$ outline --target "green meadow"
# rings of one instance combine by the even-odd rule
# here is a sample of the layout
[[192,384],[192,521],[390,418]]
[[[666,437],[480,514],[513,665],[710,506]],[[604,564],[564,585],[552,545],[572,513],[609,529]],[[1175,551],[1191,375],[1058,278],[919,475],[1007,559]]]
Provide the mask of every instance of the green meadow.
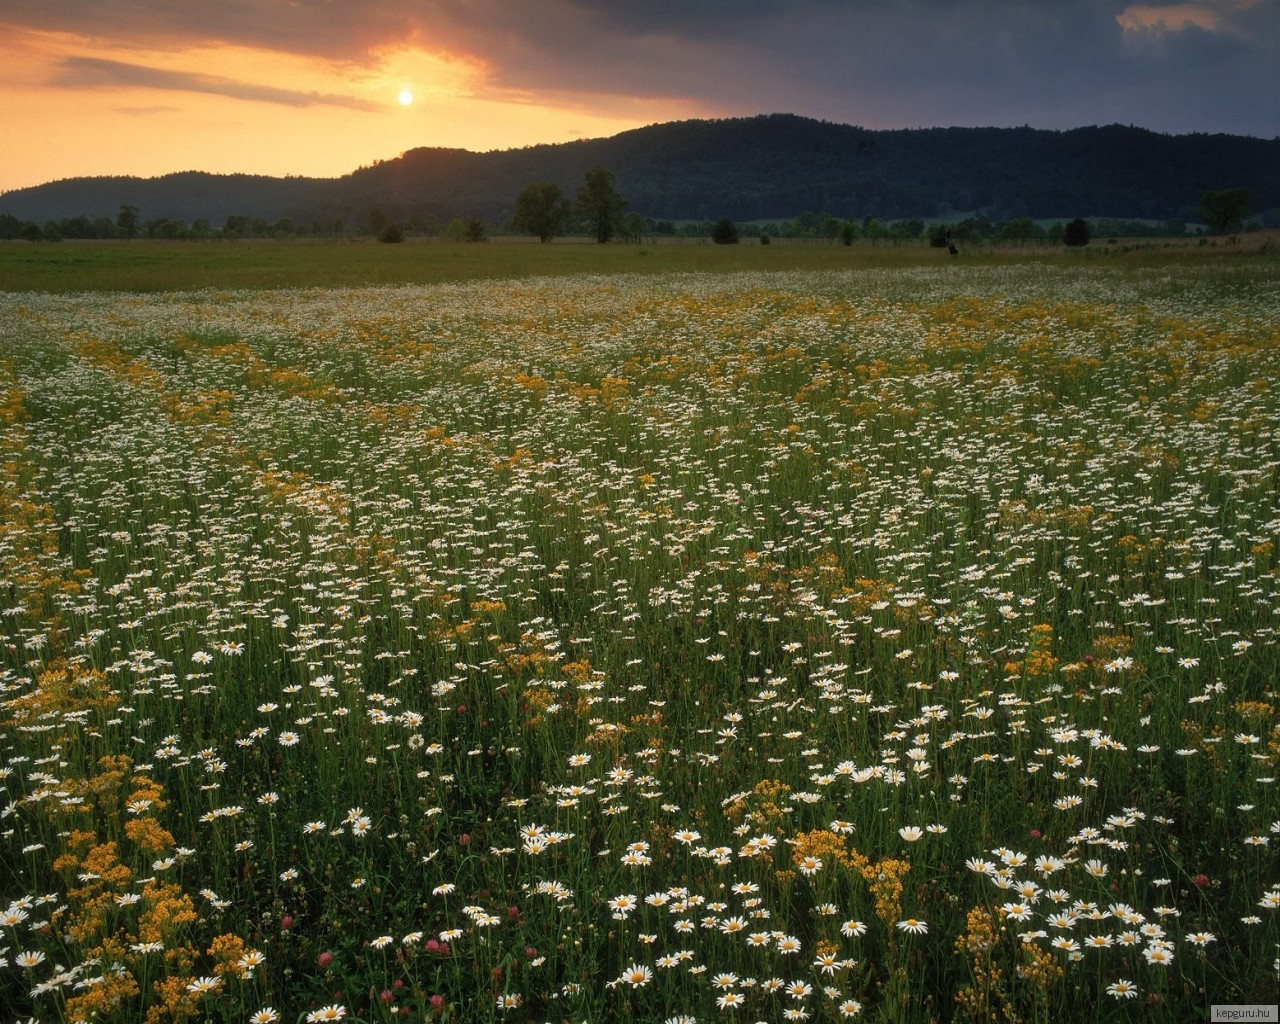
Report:
[[1087,251],[939,251],[917,246],[241,243],[0,245],[0,1003],[13,1020],[51,1022],[657,1022],[1194,1021],[1216,1004],[1274,1003],[1280,982],[1280,577],[1280,265],[1269,247],[1091,245]]
[[1274,233],[1257,233],[1231,245],[1183,239],[1098,241],[1088,249],[967,247],[957,260],[920,242],[871,244],[863,241],[849,247],[825,241],[776,240],[766,247],[749,238],[737,245],[716,246],[708,240],[650,240],[642,244],[599,245],[580,239],[560,239],[544,246],[531,238],[507,238],[471,244],[415,239],[402,244],[382,244],[369,240],[255,240],[26,243],[0,243],[0,291],[70,292],[83,290],[145,292],[187,290],[373,286],[399,284],[437,284],[470,280],[582,274],[813,271],[874,267],[941,266],[949,262],[1078,264],[1099,260],[1124,267],[1195,261],[1222,254],[1266,257],[1275,246]]

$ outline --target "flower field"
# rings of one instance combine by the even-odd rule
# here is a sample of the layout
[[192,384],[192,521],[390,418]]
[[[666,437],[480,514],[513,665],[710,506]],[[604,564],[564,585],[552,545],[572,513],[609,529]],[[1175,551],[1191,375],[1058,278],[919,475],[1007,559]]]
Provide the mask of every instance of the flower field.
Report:
[[1280,578],[1280,279],[1266,267],[1225,259],[1169,269],[1004,266],[809,273],[582,277],[396,288],[129,294],[0,294],[0,997],[7,1021],[382,1021],[1182,1021],[1207,1019],[1209,1004],[1273,1002],[1280,983]]

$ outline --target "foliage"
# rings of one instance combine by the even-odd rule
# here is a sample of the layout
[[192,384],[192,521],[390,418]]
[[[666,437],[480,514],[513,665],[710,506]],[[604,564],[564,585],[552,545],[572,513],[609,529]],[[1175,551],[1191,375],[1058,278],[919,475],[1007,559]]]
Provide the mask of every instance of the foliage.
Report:
[[562,189],[553,182],[541,182],[526,186],[517,196],[512,224],[516,230],[537,236],[541,242],[546,243],[564,233],[572,209]]
[[460,217],[455,217],[451,219],[442,232],[442,236],[445,241],[454,242],[462,242],[468,240],[468,221]]
[[380,207],[373,207],[367,213],[364,223],[364,233],[378,238],[382,231],[392,222],[385,212]]
[[625,184],[630,209],[655,221],[704,220],[723,214],[738,222],[793,218],[804,210],[822,211],[839,221],[875,217],[886,222],[912,217],[957,220],[982,211],[994,221],[1029,216],[1044,220],[1074,209],[1102,218],[1198,221],[1197,204],[1207,182],[1231,181],[1249,189],[1265,224],[1280,217],[1280,141],[1221,135],[1170,136],[1119,125],[1052,131],[982,128],[878,131],[784,115],[670,123],[600,139],[479,154],[449,149],[417,149],[334,180],[185,173],[150,179],[112,177],[72,179],[10,192],[0,198],[0,211],[38,223],[81,215],[114,217],[120,203],[133,204],[151,215],[189,224],[201,218],[218,225],[232,212],[272,223],[287,215],[303,233],[330,233],[335,220],[358,227],[374,205],[415,232],[414,219],[446,221],[455,211],[499,224],[511,220],[514,198],[527,182],[552,181],[570,193],[593,166],[610,167]]
[[378,241],[385,243],[402,243],[405,239],[405,234],[402,226],[397,223],[391,222],[384,225],[378,233]]
[[736,224],[728,217],[719,219],[712,227],[709,238],[716,244],[737,244],[739,240],[739,233]]
[[1240,230],[1250,211],[1252,200],[1252,194],[1248,188],[1239,187],[1204,193],[1200,200],[1198,210],[1199,216],[1207,225],[1211,234],[1224,234]]
[[577,205],[579,213],[587,223],[589,233],[599,243],[605,243],[611,239],[618,228],[620,219],[626,207],[626,203],[617,190],[615,173],[598,166],[587,172],[585,179],[577,194]]
[[140,211],[137,207],[130,205],[120,205],[116,220],[116,225],[121,235],[127,240],[131,240],[135,235],[138,224]]
[[1091,237],[1091,230],[1088,222],[1081,218],[1076,218],[1065,225],[1063,232],[1063,244],[1070,247],[1082,247],[1089,244]]

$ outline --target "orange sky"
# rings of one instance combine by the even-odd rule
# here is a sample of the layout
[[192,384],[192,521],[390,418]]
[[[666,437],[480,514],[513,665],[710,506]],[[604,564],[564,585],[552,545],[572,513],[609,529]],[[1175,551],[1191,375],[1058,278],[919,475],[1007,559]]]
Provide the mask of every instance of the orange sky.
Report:
[[81,175],[156,175],[182,170],[332,177],[421,145],[487,150],[605,136],[649,123],[708,115],[708,107],[694,100],[526,91],[496,85],[484,60],[433,53],[415,47],[387,48],[362,63],[211,41],[162,49],[112,44],[66,31],[16,30],[5,38],[0,63],[0,121],[21,144],[0,152],[0,191]]
[[[787,112],[870,128],[1027,125],[1055,129],[1124,122],[1166,132],[1230,132],[1270,138],[1280,133],[1280,0],[544,0],[0,0],[0,191],[86,174],[156,175],[181,170],[336,176],[421,145],[495,149],[602,136],[660,121]],[[406,107],[397,98],[406,89],[415,97]]]

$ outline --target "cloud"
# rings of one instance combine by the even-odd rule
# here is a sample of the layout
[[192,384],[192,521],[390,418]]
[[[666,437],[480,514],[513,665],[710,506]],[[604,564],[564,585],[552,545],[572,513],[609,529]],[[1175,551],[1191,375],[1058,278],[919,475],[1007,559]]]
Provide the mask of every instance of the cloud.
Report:
[[90,57],[68,56],[59,61],[53,84],[66,88],[91,88],[126,87],[214,94],[247,101],[272,103],[295,107],[326,105],[366,111],[381,110],[380,106],[365,100],[342,95],[300,91],[238,81],[223,77],[190,72],[175,71],[118,61]]
[[[0,22],[68,33],[126,61],[149,49],[177,53],[220,46],[315,59],[356,74],[376,75],[406,52],[445,56],[466,66],[468,96],[511,103],[551,103],[588,113],[652,101],[711,117],[786,110],[878,128],[938,124],[1025,124],[1062,128],[1113,121],[1140,123],[1166,131],[1228,130],[1270,135],[1280,132],[1280,116],[1274,102],[1280,58],[1280,0],[714,0],[271,0],[166,0],[161,4],[124,0],[0,0]],[[203,76],[160,71],[153,88],[186,88],[272,103],[358,105],[360,101]],[[123,71],[79,68],[74,73],[110,79]]]
[[153,105],[149,106],[121,106],[113,108],[114,112],[130,116],[149,116],[158,114],[181,113],[181,107],[169,105]]
[[1251,40],[1258,25],[1257,17],[1263,0],[1197,0],[1197,2],[1137,3],[1126,6],[1116,17],[1116,22],[1127,35],[1147,35],[1162,36],[1194,29],[1209,33],[1221,33],[1242,40]]
[[1115,19],[1125,33],[1153,33],[1158,34],[1181,31],[1193,26],[1205,31],[1213,31],[1219,27],[1221,20],[1219,11],[1201,4],[1180,3],[1162,6],[1147,4],[1135,4],[1125,8]]

